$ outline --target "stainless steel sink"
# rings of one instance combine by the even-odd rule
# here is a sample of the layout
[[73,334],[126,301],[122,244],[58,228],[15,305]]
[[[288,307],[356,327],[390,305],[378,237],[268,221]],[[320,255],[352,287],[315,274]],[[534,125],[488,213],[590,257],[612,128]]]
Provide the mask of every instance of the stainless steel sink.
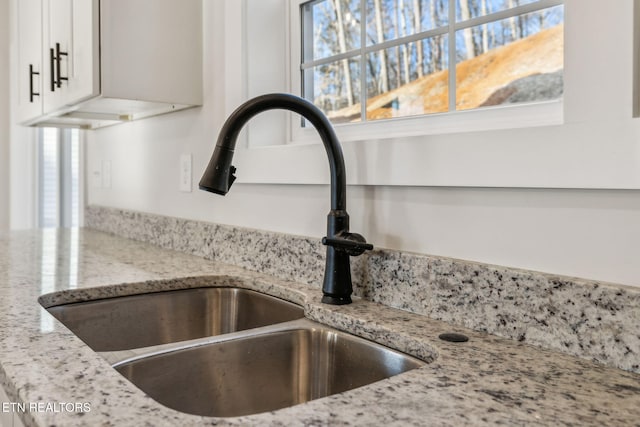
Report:
[[421,366],[424,362],[380,345],[305,319],[302,307],[277,298],[241,288],[198,288],[110,298],[48,307],[48,311],[109,362],[121,374],[159,403],[182,412],[206,416],[231,417],[276,410],[363,386]]
[[226,417],[246,415],[275,410],[366,385],[421,366],[424,362],[388,348],[305,319],[263,329],[260,331],[240,333],[225,337],[217,337],[219,341],[188,348],[176,349],[153,355],[141,356],[113,365],[121,374],[158,402],[176,410],[197,415]]
[[283,300],[245,289],[235,288],[198,288],[120,297],[61,305],[46,309],[95,351],[114,351],[145,347],[229,333],[303,318],[305,313],[301,307]]

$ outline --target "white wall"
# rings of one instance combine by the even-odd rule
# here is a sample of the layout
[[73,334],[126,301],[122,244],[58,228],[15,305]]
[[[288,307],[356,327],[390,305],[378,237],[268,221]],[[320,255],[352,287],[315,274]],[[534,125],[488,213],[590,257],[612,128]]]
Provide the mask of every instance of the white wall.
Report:
[[[453,188],[442,187],[352,186],[347,191],[352,230],[363,234],[376,246],[451,257],[567,275],[640,286],[640,264],[636,260],[640,250],[640,192],[632,190],[572,190]],[[205,2],[205,44],[205,102],[203,107],[91,132],[87,136],[88,203],[316,237],[323,236],[329,205],[329,188],[324,185],[280,185],[236,184],[226,197],[215,196],[195,189],[212,152],[216,136],[231,102],[223,76],[227,65],[224,48],[225,25],[235,25],[224,18],[224,2]],[[179,193],[179,156],[184,153],[193,153],[194,189],[193,193]],[[103,188],[98,173],[104,160],[110,161],[112,166],[112,188]],[[325,166],[327,158],[319,158],[318,162]]]
[[10,134],[9,126],[10,120],[10,112],[9,107],[10,103],[9,88],[9,39],[10,35],[9,28],[9,0],[0,0],[0,231],[5,230],[9,228],[9,159]]

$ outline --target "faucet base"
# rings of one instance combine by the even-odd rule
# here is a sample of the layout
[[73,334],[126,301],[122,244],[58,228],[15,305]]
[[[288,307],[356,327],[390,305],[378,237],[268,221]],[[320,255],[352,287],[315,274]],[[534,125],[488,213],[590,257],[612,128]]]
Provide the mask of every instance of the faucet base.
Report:
[[328,295],[324,295],[321,301],[322,303],[334,305],[344,305],[352,303],[351,297],[349,296],[343,297],[339,297]]

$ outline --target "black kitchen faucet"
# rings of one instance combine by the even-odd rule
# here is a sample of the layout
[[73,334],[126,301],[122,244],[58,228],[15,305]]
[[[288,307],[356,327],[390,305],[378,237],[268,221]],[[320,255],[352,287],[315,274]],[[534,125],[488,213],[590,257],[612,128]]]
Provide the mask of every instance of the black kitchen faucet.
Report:
[[303,116],[313,125],[319,134],[327,152],[330,170],[331,194],[331,208],[327,220],[327,236],[322,239],[322,243],[327,246],[322,303],[338,305],[351,303],[352,286],[349,256],[360,256],[364,251],[374,249],[360,234],[349,232],[349,218],[346,208],[346,181],[344,160],[341,147],[330,123],[326,117],[315,105],[301,98],[288,94],[276,94],[261,95],[244,103],[229,116],[220,132],[213,155],[199,183],[200,189],[223,195],[227,193],[235,180],[236,168],[231,165],[237,138],[243,126],[254,116],[264,111],[278,109],[293,111]]

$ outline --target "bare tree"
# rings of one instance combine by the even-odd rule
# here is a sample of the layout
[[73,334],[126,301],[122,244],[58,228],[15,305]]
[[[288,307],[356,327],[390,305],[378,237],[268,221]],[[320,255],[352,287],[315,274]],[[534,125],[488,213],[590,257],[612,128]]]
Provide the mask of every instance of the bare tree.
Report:
[[[475,57],[475,49],[472,30],[471,28],[466,28],[462,30],[466,53],[466,59],[470,59]],[[470,12],[469,3],[470,0],[459,0],[460,8],[461,20],[464,21],[469,20],[471,16]]]
[[[420,0],[413,0],[413,7],[414,29],[415,33],[421,32],[421,23],[422,11],[421,4]],[[420,39],[416,44],[417,54],[417,73],[418,77],[422,77],[424,74],[423,65],[424,61],[423,54],[423,43]],[[430,2],[435,4],[435,1]]]
[[[409,52],[409,47],[404,43],[401,47],[402,63],[402,67],[404,78],[404,84],[409,83],[410,79]],[[404,0],[398,0],[399,33],[400,37],[406,36],[408,32],[407,29],[407,20],[405,14],[405,7]],[[401,85],[401,79],[400,82]]]
[[[401,70],[400,66],[401,62],[401,57],[400,46],[395,45],[394,49],[395,53],[395,59],[397,67],[397,71],[395,74],[396,81],[395,82],[395,88],[402,86],[401,75]],[[396,29],[396,37],[400,27],[398,7],[396,3],[395,12],[393,15],[393,22],[392,27]]]
[[538,19],[539,21],[539,26],[540,30],[544,29],[546,25],[545,14],[546,13],[539,13]]
[[[385,49],[380,52],[380,93],[389,92],[389,79],[388,72],[387,55]],[[374,12],[375,16],[377,43],[384,43],[384,30],[383,26],[382,15],[381,0],[374,0]]]
[[[519,31],[520,26],[518,24],[518,18],[516,17],[512,17],[509,19],[509,23],[511,32],[511,40],[516,40],[520,38],[521,38],[521,33]],[[518,6],[518,0],[508,0],[507,3],[508,8],[513,8],[517,6]]]
[[[347,52],[345,31],[342,8],[340,0],[333,0],[334,7],[336,15],[339,50],[341,54]],[[342,59],[342,66],[345,82],[346,97],[348,105],[350,106],[354,104],[354,99],[353,90],[351,82],[351,74],[349,66],[349,61],[346,59]]]
[[[489,49],[489,39],[488,26],[489,25],[485,24],[482,27],[482,49],[481,53],[486,53]],[[481,15],[483,16],[487,14],[487,0],[481,0]]]
[[[440,41],[438,37],[432,37],[430,40],[430,71],[432,72],[439,69],[439,65],[441,61],[442,57],[442,52],[440,48]],[[439,10],[435,0],[430,2],[430,13],[432,25],[436,26],[439,21]],[[442,5],[440,2],[440,6]]]

